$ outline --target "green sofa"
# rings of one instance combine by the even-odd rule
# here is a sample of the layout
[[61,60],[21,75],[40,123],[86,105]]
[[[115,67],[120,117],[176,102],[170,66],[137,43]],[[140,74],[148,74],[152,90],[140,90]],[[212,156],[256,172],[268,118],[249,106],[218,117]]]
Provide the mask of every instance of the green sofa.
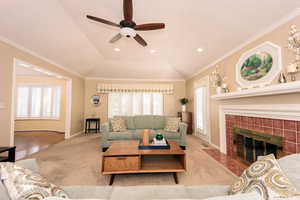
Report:
[[108,148],[113,141],[126,140],[141,140],[143,136],[143,129],[150,129],[150,140],[158,133],[162,133],[166,139],[170,140],[175,141],[185,150],[186,144],[187,124],[182,122],[179,123],[179,128],[177,132],[172,132],[164,131],[166,120],[168,118],[175,118],[170,116],[148,115],[139,115],[137,116],[117,116],[119,117],[123,117],[125,120],[127,131],[123,132],[113,132],[112,130],[110,121],[102,126],[101,148],[104,152]]

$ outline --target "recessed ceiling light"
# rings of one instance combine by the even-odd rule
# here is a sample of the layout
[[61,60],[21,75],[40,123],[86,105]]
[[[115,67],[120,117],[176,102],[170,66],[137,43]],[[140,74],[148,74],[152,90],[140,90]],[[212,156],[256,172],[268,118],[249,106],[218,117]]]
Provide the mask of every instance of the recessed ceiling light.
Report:
[[157,51],[153,49],[149,51],[151,52],[150,53],[154,54],[154,53],[158,52]]
[[119,52],[121,50],[118,48],[114,48],[114,51]]
[[203,49],[202,48],[198,48],[197,51],[199,52],[203,52]]

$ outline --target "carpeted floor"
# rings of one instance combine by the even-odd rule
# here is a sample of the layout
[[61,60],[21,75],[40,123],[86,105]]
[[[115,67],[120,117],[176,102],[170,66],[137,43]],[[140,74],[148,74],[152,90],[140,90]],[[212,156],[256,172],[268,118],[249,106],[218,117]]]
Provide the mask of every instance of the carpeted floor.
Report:
[[[107,185],[109,181],[109,176],[100,174],[101,161],[100,142],[101,137],[98,135],[82,135],[68,140],[66,140],[47,149],[32,155],[28,158],[37,158],[41,171],[41,173],[51,181],[59,185],[67,186],[70,185]],[[230,184],[237,178],[229,171],[212,158],[201,149],[205,148],[200,140],[193,136],[188,136],[187,161],[187,172],[178,174],[179,184],[186,185],[196,185],[219,184],[225,185]],[[115,177],[114,185],[123,186],[148,185],[175,185],[172,174],[140,174],[138,175],[119,175]]]

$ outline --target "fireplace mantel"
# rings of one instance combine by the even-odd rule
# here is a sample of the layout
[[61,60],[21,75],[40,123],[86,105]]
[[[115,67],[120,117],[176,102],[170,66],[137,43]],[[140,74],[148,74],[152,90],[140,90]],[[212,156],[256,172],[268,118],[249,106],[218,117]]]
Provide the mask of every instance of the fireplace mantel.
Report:
[[296,121],[300,121],[300,104],[269,104],[267,105],[220,105],[219,108],[219,121],[220,143],[220,150],[221,152],[226,154],[227,153],[226,134],[226,115],[234,115],[250,117],[254,117],[274,119],[291,120]]
[[266,87],[260,88],[256,88],[245,90],[233,92],[225,93],[211,96],[211,98],[217,100],[221,100],[232,99],[249,97],[262,96],[274,95],[278,94],[282,94],[295,93],[300,92],[300,81],[294,81],[296,82],[291,82],[287,83],[272,85]]

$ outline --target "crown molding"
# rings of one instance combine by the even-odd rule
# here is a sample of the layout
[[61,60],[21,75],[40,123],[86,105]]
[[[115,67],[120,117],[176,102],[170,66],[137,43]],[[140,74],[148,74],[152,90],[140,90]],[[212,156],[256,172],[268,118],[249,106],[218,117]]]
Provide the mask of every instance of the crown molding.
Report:
[[77,72],[73,70],[67,68],[49,59],[44,57],[33,51],[26,48],[25,47],[18,44],[8,39],[1,36],[0,37],[0,41],[1,41],[18,49],[27,53],[44,61],[55,66],[56,67],[61,69],[65,71],[66,72],[70,73],[77,76],[81,78],[84,78],[84,76]]
[[184,82],[187,80],[183,79],[123,79],[109,78],[93,77],[86,77],[85,80],[90,80],[107,81],[128,81],[145,82]]
[[223,60],[228,57],[239,51],[243,48],[262,37],[267,34],[273,31],[277,28],[284,24],[285,24],[294,18],[300,15],[300,7],[299,7],[294,10],[294,11],[280,19],[278,22],[274,23],[250,38],[250,39],[243,43],[239,45],[238,46],[219,58],[208,65],[200,69],[195,73],[187,78],[186,80],[188,80],[196,76],[212,67],[216,66],[215,65]]

